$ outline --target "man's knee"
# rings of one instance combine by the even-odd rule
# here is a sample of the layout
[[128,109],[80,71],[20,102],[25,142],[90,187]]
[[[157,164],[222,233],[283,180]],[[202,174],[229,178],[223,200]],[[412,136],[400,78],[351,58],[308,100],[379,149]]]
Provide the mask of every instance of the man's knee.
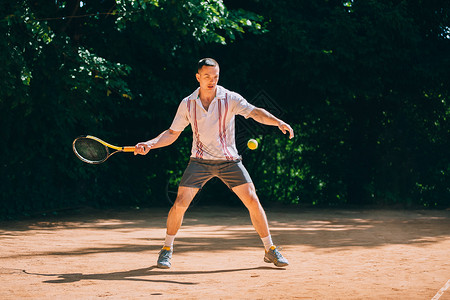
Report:
[[198,190],[199,189],[194,188],[180,187],[178,192],[177,197],[173,205],[174,209],[185,210],[188,208],[191,202],[195,196]]
[[259,199],[256,194],[255,192],[254,194],[250,195],[250,196],[247,202],[247,206],[250,208],[255,209],[260,209],[261,207],[261,205]]
[[254,186],[252,183],[248,183],[237,187],[233,190],[239,197],[244,204],[245,204],[247,208],[251,210],[256,209],[260,209],[261,205]]

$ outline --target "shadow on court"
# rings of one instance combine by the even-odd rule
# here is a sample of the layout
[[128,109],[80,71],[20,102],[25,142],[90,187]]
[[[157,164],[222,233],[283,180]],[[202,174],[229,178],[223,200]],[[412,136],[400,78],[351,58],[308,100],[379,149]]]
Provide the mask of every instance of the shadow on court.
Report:
[[[366,247],[370,248],[393,244],[398,244],[424,246],[441,241],[450,235],[450,211],[347,210],[322,210],[296,211],[279,209],[273,211],[267,210],[272,235],[275,242],[284,247],[301,245],[321,249],[353,247]],[[138,253],[148,251],[159,251],[163,242],[167,210],[142,210],[138,211],[125,211],[91,212],[82,216],[78,215],[58,219],[11,222],[0,223],[0,238],[22,237],[35,232],[46,235],[75,230],[90,231],[106,233],[119,230],[125,238],[119,243],[112,241],[99,247],[74,247],[70,250],[26,253],[13,253],[9,258],[44,255],[55,256],[78,255],[87,255],[99,253]],[[245,248],[260,248],[262,244],[252,226],[246,209],[233,207],[218,208],[214,207],[196,207],[188,211],[175,243],[176,253],[210,251],[233,250]],[[127,239],[127,235],[136,231],[142,231],[141,236]],[[159,235],[148,236],[146,232],[161,230]],[[196,231],[202,231],[201,235],[196,235]]]
[[183,276],[188,275],[215,274],[231,273],[236,272],[262,270],[280,270],[278,271],[286,270],[285,268],[265,267],[244,268],[203,271],[160,271],[155,265],[151,267],[138,269],[134,270],[119,272],[92,274],[73,273],[63,274],[47,274],[33,273],[23,270],[23,274],[50,277],[57,277],[57,279],[45,280],[44,283],[71,283],[86,280],[118,280],[148,282],[168,283],[172,284],[191,285],[198,284],[194,282],[186,282],[170,280],[157,279],[137,278],[138,277],[181,275]]
[[[171,299],[197,299],[201,298],[220,299],[287,299],[298,298],[321,299],[431,299],[449,280],[450,263],[448,259],[450,244],[450,211],[357,209],[353,210],[299,210],[276,208],[266,208],[274,242],[285,249],[281,251],[291,263],[284,269],[264,266],[262,243],[252,226],[246,207],[206,207],[198,206],[188,210],[174,245],[173,269],[161,270],[153,267],[164,240],[167,209],[116,210],[104,211],[88,210],[71,215],[0,223],[0,274],[4,287],[0,294],[0,299],[61,299],[88,299],[111,296],[117,299],[146,299],[150,296],[163,295]],[[54,287],[63,283],[63,289]],[[445,291],[442,300],[449,294]]]

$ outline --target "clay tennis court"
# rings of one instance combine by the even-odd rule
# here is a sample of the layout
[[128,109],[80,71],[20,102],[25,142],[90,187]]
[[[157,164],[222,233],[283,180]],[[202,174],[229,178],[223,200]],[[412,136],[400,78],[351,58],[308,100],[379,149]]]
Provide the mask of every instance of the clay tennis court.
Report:
[[164,238],[167,209],[154,209],[101,211],[83,210],[64,217],[54,217],[0,223],[0,276],[1,280],[0,299],[433,299],[450,299],[450,211],[386,210],[295,210],[266,208],[275,243],[284,248],[281,253],[290,260],[290,266],[283,269],[264,263],[262,243],[252,227],[245,207],[199,207],[188,209],[184,223],[175,241],[175,250],[171,270],[155,269],[155,262]]

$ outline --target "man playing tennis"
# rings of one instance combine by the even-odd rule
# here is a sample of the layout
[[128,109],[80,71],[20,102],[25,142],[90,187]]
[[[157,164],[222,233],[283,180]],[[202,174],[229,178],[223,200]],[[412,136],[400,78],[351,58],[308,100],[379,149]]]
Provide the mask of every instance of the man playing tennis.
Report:
[[265,212],[259,201],[255,188],[249,174],[243,165],[235,144],[235,115],[241,115],[247,118],[251,118],[262,124],[276,126],[284,133],[289,133],[289,139],[294,137],[293,129],[288,124],[274,116],[265,110],[254,106],[249,103],[241,96],[218,85],[220,68],[215,59],[205,58],[199,61],[196,76],[199,86],[191,95],[181,101],[171,127],[152,140],[136,144],[135,154],[145,155],[152,149],[168,146],[176,140],[187,125],[191,125],[193,133],[193,141],[190,161],[181,179],[176,200],[169,212],[167,220],[167,228],[165,242],[157,260],[157,267],[162,268],[170,268],[175,236],[181,226],[185,212],[196,194],[208,180],[214,177],[219,177],[240,199],[248,209],[253,226],[259,235],[265,247],[264,262],[273,263],[278,267],[288,266],[288,262],[281,254],[272,241]]

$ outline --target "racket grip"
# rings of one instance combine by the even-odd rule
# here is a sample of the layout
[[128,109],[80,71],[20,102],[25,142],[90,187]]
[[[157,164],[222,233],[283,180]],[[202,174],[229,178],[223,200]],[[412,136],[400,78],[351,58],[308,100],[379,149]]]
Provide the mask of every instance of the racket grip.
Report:
[[135,151],[135,147],[133,146],[127,146],[123,147],[122,151],[125,152],[133,152]]

